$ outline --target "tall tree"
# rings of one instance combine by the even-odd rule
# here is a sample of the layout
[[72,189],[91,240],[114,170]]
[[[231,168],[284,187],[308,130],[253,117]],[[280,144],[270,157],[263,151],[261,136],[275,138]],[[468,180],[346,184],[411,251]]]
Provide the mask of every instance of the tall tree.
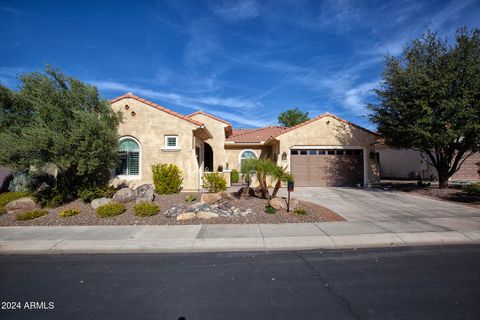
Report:
[[306,121],[310,119],[309,118],[308,112],[303,112],[297,108],[293,108],[295,109],[290,109],[283,112],[278,116],[278,122],[282,125],[288,127],[292,127],[296,125]]
[[457,30],[455,45],[451,46],[446,40],[442,40],[434,33],[428,32],[405,47],[403,54],[399,57],[387,56],[380,89],[375,90],[379,103],[368,105],[371,112],[370,120],[377,125],[379,133],[383,136],[387,144],[395,148],[411,148],[423,152],[437,170],[440,188],[448,187],[448,180],[459,168],[466,159],[480,149],[480,29],[475,29],[470,32],[465,27]]
[[108,101],[101,98],[96,88],[71,77],[66,76],[54,69],[48,67],[46,72],[25,74],[20,77],[21,83],[19,92],[14,92],[0,85],[0,151],[0,164],[18,170],[27,170],[32,166],[40,168],[47,164],[54,164],[58,170],[58,176],[67,187],[73,190],[79,186],[86,186],[105,182],[109,177],[109,169],[113,168],[117,160],[117,128],[120,117],[112,111]]

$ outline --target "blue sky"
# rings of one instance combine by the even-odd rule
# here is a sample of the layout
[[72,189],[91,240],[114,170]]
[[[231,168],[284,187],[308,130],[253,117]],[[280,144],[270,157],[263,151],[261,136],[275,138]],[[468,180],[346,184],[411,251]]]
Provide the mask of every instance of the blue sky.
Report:
[[97,86],[105,98],[112,98],[130,91],[183,114],[203,110],[228,120],[238,127],[274,125],[279,112],[295,106],[313,115],[328,112],[372,129],[366,118],[365,103],[374,98],[371,90],[379,83],[385,53],[399,55],[404,44],[422,34],[428,28],[451,39],[458,26],[478,27],[480,23],[480,0],[434,1],[311,1],[294,0],[256,1],[120,1],[0,1],[0,82],[12,88],[18,87],[17,74],[42,70],[46,64],[50,64],[73,76]]

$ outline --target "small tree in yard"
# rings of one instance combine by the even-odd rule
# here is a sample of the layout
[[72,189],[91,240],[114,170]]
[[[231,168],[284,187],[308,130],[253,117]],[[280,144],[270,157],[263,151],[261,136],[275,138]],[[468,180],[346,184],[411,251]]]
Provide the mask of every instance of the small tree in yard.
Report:
[[[242,163],[242,173],[248,177],[253,174],[255,174],[259,183],[259,186],[262,192],[262,198],[268,199],[275,198],[281,186],[282,181],[287,181],[292,179],[291,175],[286,171],[288,167],[281,167],[275,164],[272,160],[266,159],[248,159]],[[270,176],[276,180],[274,188],[272,195],[270,195],[267,184],[267,177]]]
[[439,39],[436,34],[429,32],[406,47],[401,57],[387,56],[381,87],[375,90],[379,103],[367,105],[372,112],[370,120],[377,125],[379,131],[387,144],[395,148],[410,148],[423,152],[436,169],[439,177],[439,188],[448,187],[448,180],[459,168],[466,159],[480,149],[480,29],[475,29],[469,33],[465,27],[457,31],[455,46],[451,46],[444,40]]
[[25,74],[20,77],[21,83],[19,92],[14,92],[0,85],[0,151],[0,165],[20,170],[27,170],[32,166],[40,168],[47,164],[54,164],[58,170],[57,179],[57,186],[74,195],[79,187],[106,183],[110,176],[110,169],[114,168],[117,160],[117,128],[120,117],[112,111],[109,102],[101,98],[95,87],[63,74],[52,68],[47,68],[46,72]]
[[299,108],[293,108],[295,109],[290,109],[281,113],[278,117],[278,122],[282,125],[288,127],[292,127],[296,125],[306,121],[310,119],[309,118],[308,112],[303,112],[298,109]]

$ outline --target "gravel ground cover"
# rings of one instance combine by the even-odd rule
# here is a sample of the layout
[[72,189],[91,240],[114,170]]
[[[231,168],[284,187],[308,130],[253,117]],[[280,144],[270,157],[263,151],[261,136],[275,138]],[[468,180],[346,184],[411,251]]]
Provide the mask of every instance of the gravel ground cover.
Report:
[[[108,218],[100,218],[90,204],[86,203],[79,199],[54,209],[47,209],[49,214],[36,219],[25,221],[16,221],[15,215],[5,214],[0,215],[0,226],[27,225],[41,226],[48,225],[179,225],[202,224],[245,224],[266,223],[270,224],[281,223],[320,222],[323,221],[340,221],[344,220],[343,218],[332,211],[323,207],[309,202],[299,201],[302,208],[306,211],[307,215],[297,215],[292,212],[288,212],[280,210],[273,214],[269,214],[265,213],[265,208],[267,204],[267,200],[253,197],[247,198],[234,198],[227,201],[227,205],[237,207],[241,213],[248,210],[252,212],[244,216],[219,217],[206,220],[196,218],[191,220],[181,221],[166,216],[165,212],[171,208],[180,204],[185,205],[190,205],[200,200],[200,193],[181,193],[170,195],[156,195],[154,201],[161,209],[159,214],[154,216],[144,217],[135,216],[133,212],[134,201],[126,204],[126,212],[117,216]],[[61,217],[60,212],[66,209],[76,209],[80,210],[80,214],[68,217]],[[188,195],[194,196],[197,200],[187,203],[186,199]]]

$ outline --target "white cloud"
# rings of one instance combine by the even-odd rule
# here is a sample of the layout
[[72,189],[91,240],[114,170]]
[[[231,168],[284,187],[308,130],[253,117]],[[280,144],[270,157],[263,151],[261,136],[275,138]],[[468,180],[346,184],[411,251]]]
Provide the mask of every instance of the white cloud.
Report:
[[214,10],[217,14],[221,16],[225,19],[229,21],[235,22],[252,19],[259,15],[259,7],[256,1],[252,0],[242,0],[244,1],[230,2],[221,6],[216,6]]

